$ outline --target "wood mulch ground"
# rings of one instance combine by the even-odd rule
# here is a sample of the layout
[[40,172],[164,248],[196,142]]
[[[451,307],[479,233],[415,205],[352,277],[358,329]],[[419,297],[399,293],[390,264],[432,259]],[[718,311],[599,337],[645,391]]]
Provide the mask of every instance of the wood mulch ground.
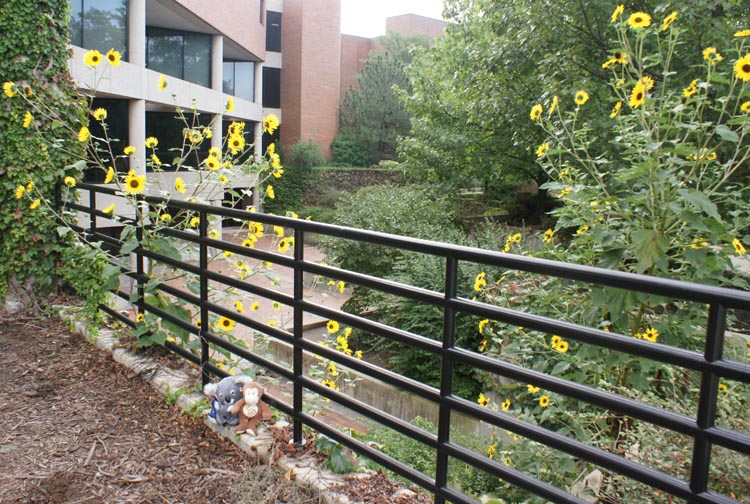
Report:
[[[217,436],[203,422],[166,403],[165,398],[134,372],[114,362],[109,354],[96,348],[79,335],[71,333],[61,320],[22,313],[10,313],[0,310],[0,495],[1,503],[212,503],[323,503],[322,497],[315,492],[290,483],[278,468],[256,463],[233,444]],[[379,473],[341,488],[357,502],[387,503],[432,502],[425,494],[406,500],[389,498],[395,485]]]

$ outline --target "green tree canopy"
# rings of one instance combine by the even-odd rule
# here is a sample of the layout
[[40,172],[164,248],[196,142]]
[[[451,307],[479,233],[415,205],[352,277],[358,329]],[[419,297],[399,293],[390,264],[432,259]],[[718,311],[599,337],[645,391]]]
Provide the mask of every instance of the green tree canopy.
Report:
[[410,127],[410,117],[403,104],[397,96],[397,88],[410,93],[411,85],[404,68],[411,62],[411,51],[413,47],[426,47],[428,43],[424,36],[405,37],[392,32],[387,36],[379,39],[382,50],[373,50],[365,63],[357,79],[357,87],[350,87],[342,100],[340,108],[340,129],[343,136],[352,138],[368,151],[371,162],[377,162],[384,159],[394,159],[396,155],[396,143],[399,136],[409,133]]

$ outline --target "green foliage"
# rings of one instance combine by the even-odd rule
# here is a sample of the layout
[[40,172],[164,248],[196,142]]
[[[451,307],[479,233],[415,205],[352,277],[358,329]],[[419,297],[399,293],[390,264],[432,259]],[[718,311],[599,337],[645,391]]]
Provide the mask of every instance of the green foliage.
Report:
[[[55,188],[65,176],[75,173],[74,162],[79,159],[82,151],[75,140],[75,132],[85,121],[81,104],[69,75],[67,66],[68,52],[67,45],[69,6],[68,0],[49,0],[42,9],[37,3],[18,0],[7,0],[0,5],[0,32],[6,35],[0,39],[0,70],[4,83],[12,85],[13,98],[4,93],[0,97],[0,150],[2,154],[0,161],[0,199],[3,203],[0,213],[0,225],[5,233],[0,245],[0,299],[11,289],[19,291],[22,296],[50,291],[55,284],[61,252],[67,247],[58,242],[55,219],[51,217],[51,209],[42,203],[35,211],[30,208],[35,200],[54,201]],[[23,127],[25,114],[34,110],[28,105],[31,98],[56,111],[62,121],[48,122],[35,113],[28,128]],[[20,199],[16,197],[21,186],[27,189]]]
[[[418,238],[431,239],[449,238],[453,224],[451,215],[445,211],[444,204],[439,200],[432,200],[419,186],[405,186],[381,185],[364,188],[353,195],[346,195],[338,205],[335,218],[336,224]],[[331,238],[323,240],[322,244],[331,258],[343,268],[385,278],[392,271],[393,265],[403,258],[405,252],[385,247]]]
[[328,469],[337,474],[343,474],[352,472],[357,469],[358,464],[351,451],[342,444],[337,442],[332,439],[322,435],[318,435],[315,440],[314,444],[316,448],[327,455],[325,464]]
[[289,154],[290,162],[284,169],[284,175],[273,181],[276,195],[275,199],[266,199],[264,206],[266,211],[279,214],[291,211],[299,211],[303,204],[303,195],[308,188],[313,167],[323,164],[324,160],[319,146],[312,141],[304,141],[300,139],[291,148]]
[[352,166],[359,167],[367,167],[371,162],[371,155],[367,143],[351,135],[339,135],[332,141],[331,148],[333,153],[332,164],[336,166],[343,166],[348,167]]
[[104,315],[99,309],[99,305],[106,304],[109,294],[109,288],[116,287],[109,282],[103,282],[104,271],[108,264],[106,255],[97,249],[92,249],[79,243],[74,245],[62,248],[59,266],[60,282],[71,289],[84,300],[86,317],[90,320],[100,320]]
[[351,86],[341,101],[340,110],[340,129],[343,136],[357,142],[352,145],[358,167],[360,163],[358,158],[366,153],[367,159],[362,166],[374,164],[384,159],[396,159],[396,139],[410,130],[410,117],[397,95],[397,88],[410,94],[411,85],[404,69],[411,61],[411,52],[414,47],[427,47],[427,41],[423,36],[407,38],[394,33],[380,39],[384,52],[373,51],[365,62],[357,81],[357,87]]

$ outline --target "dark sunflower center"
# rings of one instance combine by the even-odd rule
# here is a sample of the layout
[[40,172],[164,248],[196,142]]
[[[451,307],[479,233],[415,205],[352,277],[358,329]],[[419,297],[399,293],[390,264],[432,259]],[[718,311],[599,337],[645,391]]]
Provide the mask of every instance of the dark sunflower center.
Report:
[[742,69],[742,71],[746,73],[750,73],[750,64],[744,64],[741,69]]
[[636,24],[639,24],[643,22],[643,18],[641,17],[637,17],[633,19]]
[[131,188],[138,188],[140,185],[139,181],[135,179],[132,179],[129,184]]
[[620,52],[616,52],[614,53],[614,57],[616,60],[620,60],[622,58],[622,54]]
[[636,100],[638,101],[642,100],[644,95],[642,94],[644,93],[640,92],[636,94]]

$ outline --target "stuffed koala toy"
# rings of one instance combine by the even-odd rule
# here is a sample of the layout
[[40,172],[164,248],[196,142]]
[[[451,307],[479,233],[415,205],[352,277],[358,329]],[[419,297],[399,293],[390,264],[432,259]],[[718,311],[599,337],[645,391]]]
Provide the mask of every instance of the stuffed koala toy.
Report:
[[256,383],[252,382],[246,382],[242,388],[242,398],[234,404],[230,411],[239,417],[238,425],[234,430],[235,433],[240,434],[250,430],[253,434],[257,434],[257,428],[261,420],[269,420],[272,416],[270,409],[266,403],[261,400],[264,393],[263,387]]
[[204,388],[204,394],[210,398],[211,408],[209,416],[215,420],[220,427],[235,426],[239,423],[239,416],[231,411],[236,402],[242,398],[242,388],[244,384],[251,381],[251,378],[245,375],[238,376],[229,376],[224,378],[218,382],[207,384]]

